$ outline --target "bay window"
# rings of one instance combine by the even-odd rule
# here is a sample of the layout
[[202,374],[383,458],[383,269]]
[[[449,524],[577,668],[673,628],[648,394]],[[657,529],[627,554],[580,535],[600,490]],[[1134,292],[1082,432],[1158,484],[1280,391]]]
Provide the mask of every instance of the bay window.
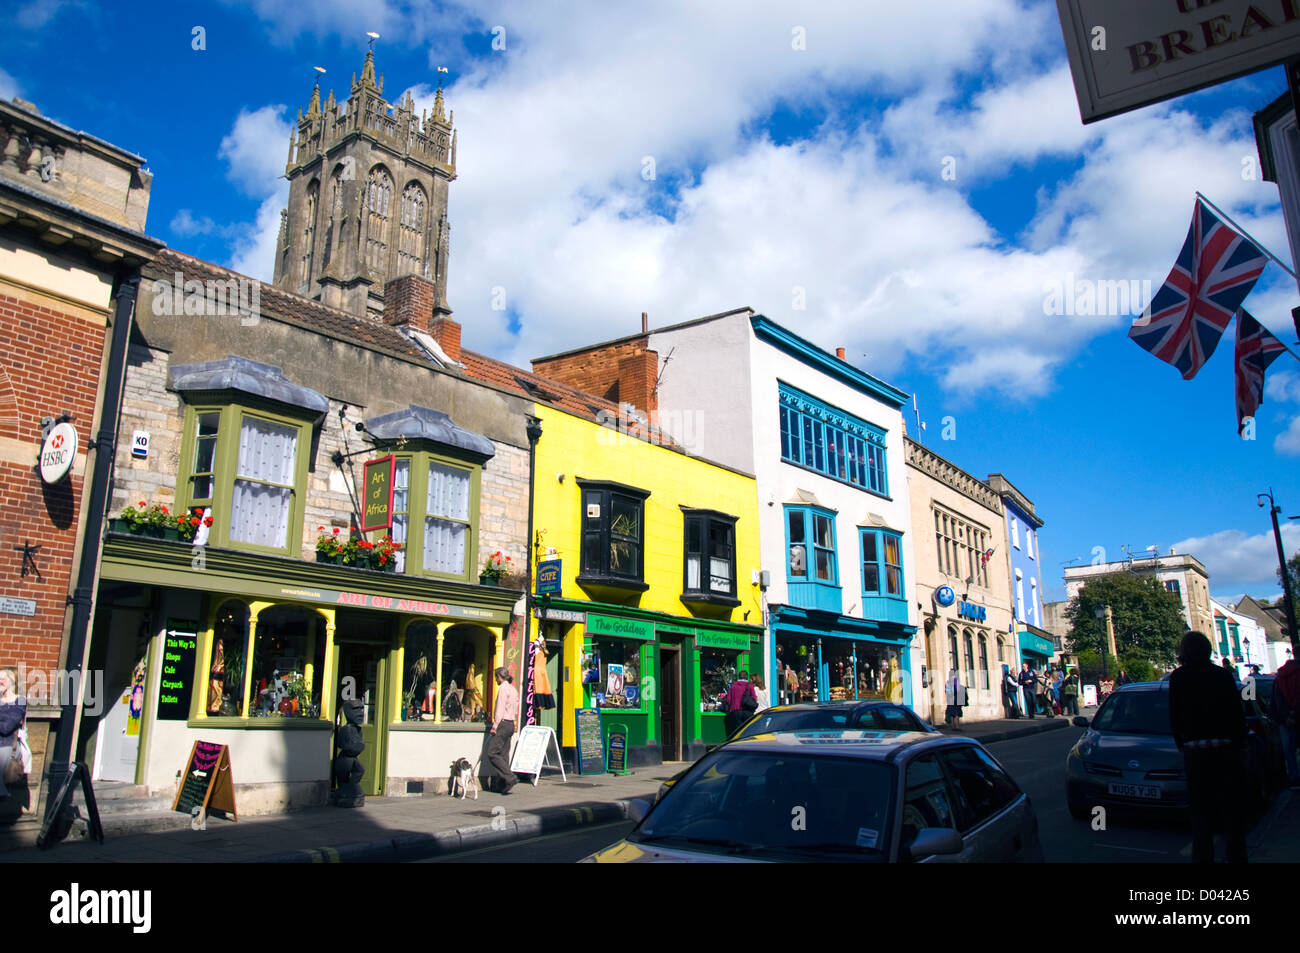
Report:
[[579,583],[585,580],[596,582],[606,581],[625,586],[643,587],[644,503],[650,492],[619,484],[578,479],[581,490],[581,512],[582,542]]
[[685,545],[683,599],[698,598],[721,600],[736,604],[735,517],[713,512],[684,509],[684,539]]

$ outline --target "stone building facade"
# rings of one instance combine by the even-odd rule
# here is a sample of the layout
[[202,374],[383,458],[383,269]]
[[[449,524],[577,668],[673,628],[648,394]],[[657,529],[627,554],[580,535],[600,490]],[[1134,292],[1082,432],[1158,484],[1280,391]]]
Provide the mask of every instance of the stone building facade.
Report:
[[1004,516],[1001,498],[988,485],[918,442],[905,438],[907,470],[916,572],[916,598],[922,609],[926,664],[926,702],[930,710],[920,709],[937,724],[943,720],[946,707],[945,684],[951,673],[956,671],[967,690],[966,718],[976,721],[1005,717],[1001,686],[1003,664],[1013,672],[1019,669],[1007,558],[983,558],[987,550],[1001,548]]
[[383,77],[375,74],[373,52],[369,52],[359,81],[354,75],[349,99],[339,103],[331,89],[323,105],[318,84],[291,138],[285,174],[291,186],[288,207],[283,211],[274,267],[274,285],[359,316],[378,315],[383,309],[386,281],[411,273],[429,278],[434,284],[435,317],[449,316],[446,289],[450,229],[447,217],[448,185],[456,176],[456,142],[451,118],[445,114],[441,88],[437,92],[432,115],[416,116],[410,95],[394,106],[383,99]]

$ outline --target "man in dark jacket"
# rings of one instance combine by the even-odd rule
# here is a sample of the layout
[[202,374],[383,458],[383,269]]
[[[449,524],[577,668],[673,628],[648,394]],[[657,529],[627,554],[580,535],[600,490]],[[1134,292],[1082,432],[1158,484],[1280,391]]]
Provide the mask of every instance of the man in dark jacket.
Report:
[[1182,640],[1179,657],[1180,665],[1169,677],[1170,720],[1174,738],[1183,755],[1193,826],[1193,861],[1200,863],[1214,862],[1213,835],[1216,822],[1226,827],[1228,862],[1246,862],[1245,821],[1245,800],[1241,786],[1244,769],[1243,754],[1248,734],[1237,683],[1230,673],[1211,664],[1211,643],[1205,635],[1189,631]]
[[1029,662],[1022,662],[1022,669],[1017,679],[1021,687],[1029,719],[1034,718],[1037,705],[1036,700],[1037,677]]

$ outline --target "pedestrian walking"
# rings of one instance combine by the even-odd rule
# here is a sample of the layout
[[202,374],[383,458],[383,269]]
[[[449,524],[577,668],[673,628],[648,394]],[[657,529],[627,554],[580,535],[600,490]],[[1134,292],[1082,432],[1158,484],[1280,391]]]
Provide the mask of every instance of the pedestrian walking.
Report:
[[506,667],[498,667],[494,673],[497,690],[487,758],[504,785],[501,794],[509,795],[519,780],[509,767],[510,744],[519,710],[519,694],[512,684],[513,678]]
[[1037,677],[1029,662],[1022,662],[1022,670],[1017,677],[1024,699],[1025,708],[1030,719],[1034,718],[1036,705],[1035,692],[1037,684]]
[[764,710],[770,707],[770,698],[769,693],[761,676],[754,675],[752,681],[754,688],[754,692],[757,703],[756,712]]
[[960,681],[959,672],[954,671],[949,674],[945,687],[945,699],[946,703],[945,718],[945,723],[956,730],[961,730],[960,722],[963,714],[963,710],[967,703],[967,696],[966,689]]
[[24,773],[20,730],[24,724],[27,704],[25,698],[18,694],[19,688],[17,670],[7,667],[0,670],[0,800],[9,798],[10,794],[6,782],[13,784],[20,782]]
[[1300,773],[1297,769],[1297,715],[1300,710],[1300,662],[1291,658],[1276,673],[1274,689],[1270,705],[1270,715],[1280,727],[1287,781],[1290,787],[1300,787]]
[[753,685],[749,680],[749,672],[742,671],[736,681],[734,681],[728,690],[725,703],[726,713],[724,725],[728,739],[737,732],[758,708],[758,702]]
[[1246,862],[1245,799],[1241,781],[1245,771],[1243,755],[1248,731],[1235,679],[1211,663],[1212,646],[1208,638],[1200,632],[1189,632],[1183,637],[1179,655],[1180,666],[1169,677],[1170,720],[1174,738],[1183,755],[1190,804],[1193,833],[1193,860],[1198,863],[1212,863],[1214,859],[1213,837],[1216,826],[1225,829],[1228,862]]
[[1063,712],[1067,715],[1078,715],[1078,698],[1080,691],[1079,677],[1076,671],[1071,670],[1063,679],[1061,688]]

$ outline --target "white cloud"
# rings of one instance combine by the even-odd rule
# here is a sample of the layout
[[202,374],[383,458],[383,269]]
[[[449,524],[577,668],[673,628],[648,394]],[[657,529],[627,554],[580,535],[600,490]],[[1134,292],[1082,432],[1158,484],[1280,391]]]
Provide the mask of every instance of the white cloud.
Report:
[[218,153],[228,164],[227,177],[247,195],[257,198],[264,197],[277,189],[284,175],[284,163],[293,124],[281,116],[287,108],[283,105],[268,105],[253,111],[241,110],[230,132],[221,142]]
[[[1275,592],[1278,586],[1276,575],[1278,569],[1276,544],[1271,530],[1253,535],[1231,528],[1204,537],[1190,538],[1174,544],[1177,553],[1193,555],[1205,565],[1214,588],[1218,591],[1245,591],[1258,594]],[[1293,553],[1300,544],[1300,526],[1285,522],[1280,526],[1284,549]]]
[[220,229],[211,218],[206,216],[196,219],[189,209],[180,209],[169,224],[170,231],[183,237],[190,237],[196,235],[209,234]]

